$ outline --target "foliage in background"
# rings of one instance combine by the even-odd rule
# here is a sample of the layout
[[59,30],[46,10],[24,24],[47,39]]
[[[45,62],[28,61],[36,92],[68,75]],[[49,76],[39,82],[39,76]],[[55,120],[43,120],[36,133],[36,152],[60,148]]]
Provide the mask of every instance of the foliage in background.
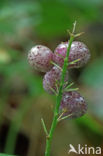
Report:
[[[24,133],[27,133],[33,143],[30,144],[29,154],[30,156],[34,154],[34,145],[36,155],[42,155],[44,152],[40,143],[42,139],[43,141],[39,120],[42,116],[43,112],[45,112],[43,116],[47,118],[53,106],[53,102],[51,102],[51,107],[49,108],[50,97],[44,94],[42,86],[42,74],[30,69],[26,58],[28,50],[31,46],[37,43],[48,45],[51,48],[58,44],[59,41],[68,39],[67,36],[66,29],[70,28],[72,23],[77,19],[78,23],[77,31],[84,31],[86,32],[82,39],[87,43],[90,48],[92,54],[92,58],[90,63],[85,67],[80,70],[76,70],[70,75],[72,80],[76,80],[81,86],[84,95],[86,96],[89,107],[88,114],[79,120],[68,123],[68,121],[65,122],[62,129],[62,124],[57,128],[58,133],[56,134],[58,139],[54,140],[54,155],[61,156],[68,154],[64,152],[65,147],[69,144],[68,137],[72,144],[74,135],[76,143],[80,142],[82,143],[95,144],[95,140],[98,144],[102,144],[103,138],[103,129],[102,131],[103,123],[103,101],[102,97],[103,87],[103,73],[102,75],[103,59],[103,20],[101,19],[103,15],[102,11],[103,7],[103,3],[102,0],[85,0],[87,1],[79,0],[46,0],[36,1],[32,0],[28,1],[9,0],[1,0],[0,3],[0,124],[9,122],[15,119],[20,121],[18,132],[19,132],[24,122],[21,118],[25,119],[26,117],[30,121],[25,122],[25,127],[29,128],[29,133],[33,136],[29,136],[24,127]],[[35,119],[35,123],[33,126],[32,120],[34,116]],[[38,99],[39,106],[35,104],[37,99]],[[58,145],[61,151],[56,151]],[[51,121],[49,121],[47,125],[49,127]],[[61,147],[60,143],[61,143],[60,138],[63,142]],[[36,149],[39,145],[40,150]],[[16,129],[12,133],[18,135],[15,133]],[[15,115],[17,110],[17,117]],[[31,128],[33,132],[31,134]],[[3,150],[1,147],[1,153]],[[94,136],[96,139],[93,140]],[[41,143],[44,145],[44,142]],[[9,110],[13,110],[13,112]]]

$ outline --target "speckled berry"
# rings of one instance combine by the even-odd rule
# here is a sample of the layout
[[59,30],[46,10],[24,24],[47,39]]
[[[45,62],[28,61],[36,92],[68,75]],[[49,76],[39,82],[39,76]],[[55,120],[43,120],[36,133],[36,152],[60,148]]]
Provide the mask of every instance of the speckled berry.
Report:
[[60,112],[64,110],[65,112],[63,116],[71,115],[70,116],[69,118],[77,118],[82,116],[86,113],[87,109],[87,105],[84,99],[78,92],[72,91],[70,92],[64,92],[63,95],[60,107]]
[[[76,41],[72,42],[72,43],[69,56],[69,63],[78,59],[80,59],[79,61],[72,64],[69,64],[68,68],[79,68],[86,64],[88,61],[90,57],[90,53],[88,48],[87,47],[84,43],[77,41]],[[53,58],[54,62],[61,66],[62,67],[64,62],[64,58],[66,57],[67,48],[68,46],[68,42],[64,42],[64,43],[59,44],[55,50]]]
[[32,66],[37,70],[42,72],[46,72],[50,70],[52,67],[52,66],[51,62],[53,58],[53,54],[51,50],[47,47],[42,45],[39,45],[32,47],[30,51],[29,52],[28,56],[28,60],[31,66]]
[[[54,66],[51,70],[44,75],[43,83],[43,87],[45,91],[46,91],[50,94],[54,94],[53,90],[55,90],[55,92],[57,92],[57,88],[58,86],[58,89],[60,85],[61,71],[58,67]],[[65,77],[65,82],[69,81],[68,80],[68,71]],[[57,85],[57,86],[56,88],[56,83]]]

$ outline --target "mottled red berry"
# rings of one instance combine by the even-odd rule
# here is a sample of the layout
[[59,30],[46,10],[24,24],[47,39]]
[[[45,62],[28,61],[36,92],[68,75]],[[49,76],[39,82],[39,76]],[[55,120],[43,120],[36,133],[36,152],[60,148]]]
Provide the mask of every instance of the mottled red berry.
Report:
[[37,70],[42,72],[46,72],[50,70],[52,67],[51,61],[53,60],[53,54],[51,50],[47,47],[42,45],[39,45],[35,46],[32,48],[31,49],[29,52],[28,57],[29,62],[31,66],[32,66]]
[[[81,59],[76,62],[72,64],[69,64],[68,68],[79,68],[83,66],[83,65],[87,63],[90,57],[90,53],[89,50],[85,44],[81,42],[76,41],[72,42],[72,43],[69,55],[69,63],[78,59]],[[61,66],[62,67],[64,63],[64,59],[66,56],[67,49],[68,45],[68,42],[64,42],[64,43],[59,44],[55,50],[53,58],[54,62]]]
[[83,116],[86,112],[87,110],[87,105],[84,99],[79,93],[75,91],[70,91],[72,92],[64,92],[63,95],[61,102],[60,108],[60,112],[64,110],[65,112],[63,116],[71,115],[70,116],[69,118],[75,118]]
[[[60,85],[61,71],[58,67],[54,66],[51,70],[44,75],[43,83],[43,87],[45,90],[46,91],[50,94],[54,94],[54,91],[57,92],[57,86],[59,88]],[[68,80],[68,71],[65,77],[65,82],[69,81]]]

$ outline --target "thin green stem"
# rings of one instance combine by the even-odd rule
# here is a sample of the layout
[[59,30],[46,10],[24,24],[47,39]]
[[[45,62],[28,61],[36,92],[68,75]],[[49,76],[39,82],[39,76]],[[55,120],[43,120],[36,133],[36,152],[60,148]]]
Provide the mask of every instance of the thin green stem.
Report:
[[64,89],[65,92],[76,91],[80,89],[78,88],[72,88],[68,89]]
[[47,137],[48,135],[48,134],[46,126],[44,121],[42,117],[41,119],[41,122],[45,133],[46,135]]
[[51,63],[52,64],[62,71],[62,68],[54,62],[52,60]]
[[65,108],[58,118],[58,122],[60,120],[66,111],[66,110]]
[[[68,59],[70,51],[71,45],[74,39],[74,35],[72,34],[70,37],[70,39],[68,43],[68,46],[66,56],[64,60],[64,63],[62,72],[61,77],[61,81],[59,89],[59,92],[56,100],[56,104],[54,112],[54,115],[50,131],[49,130],[49,134],[46,140],[46,145],[45,156],[50,156],[51,144],[54,132],[55,129],[58,122],[58,118],[60,103],[62,99],[62,93],[64,82],[65,77],[68,65],[69,64]],[[73,33],[74,33],[75,25],[74,23]]]
[[70,114],[68,115],[63,117],[58,120],[58,122],[59,122],[70,117],[72,114]]
[[69,89],[73,84],[74,86],[74,82],[70,83],[65,89]]

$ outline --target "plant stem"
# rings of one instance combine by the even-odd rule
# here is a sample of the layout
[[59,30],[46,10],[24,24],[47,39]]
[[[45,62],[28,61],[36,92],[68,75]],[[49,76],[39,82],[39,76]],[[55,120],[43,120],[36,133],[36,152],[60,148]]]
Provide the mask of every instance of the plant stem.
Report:
[[[70,37],[70,39],[68,43],[68,46],[66,56],[64,60],[64,63],[62,72],[60,85],[59,90],[59,92],[57,96],[55,109],[54,111],[54,115],[50,131],[49,130],[49,135],[47,137],[46,141],[46,145],[45,156],[50,156],[51,144],[54,132],[55,129],[58,122],[58,117],[60,104],[62,99],[62,93],[64,82],[65,77],[68,65],[69,64],[68,59],[70,51],[71,45],[74,39],[74,35],[72,34]],[[74,24],[73,33],[74,33],[75,26]]]
[[47,129],[44,121],[42,117],[41,120],[43,127],[44,131],[46,134],[47,136],[48,134]]

